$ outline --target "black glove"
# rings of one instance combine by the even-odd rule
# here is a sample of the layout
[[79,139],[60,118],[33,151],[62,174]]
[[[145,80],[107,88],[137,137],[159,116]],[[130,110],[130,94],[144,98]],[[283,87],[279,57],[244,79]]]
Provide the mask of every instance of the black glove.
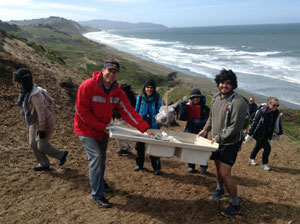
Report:
[[39,138],[42,139],[46,137],[46,132],[44,131],[38,131]]

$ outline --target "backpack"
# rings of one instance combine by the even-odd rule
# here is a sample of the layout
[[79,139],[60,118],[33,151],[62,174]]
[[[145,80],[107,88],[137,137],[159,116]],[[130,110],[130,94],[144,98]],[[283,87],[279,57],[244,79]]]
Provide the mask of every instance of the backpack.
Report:
[[[132,107],[135,107],[136,101],[135,93],[131,90],[131,86],[128,84],[121,84],[120,88],[124,91]],[[113,119],[120,119],[121,117],[121,116],[118,111],[116,107],[113,111]]]
[[37,86],[37,87],[40,92],[44,96],[45,100],[45,104],[49,109],[50,111],[54,111],[55,109],[55,102],[53,97],[51,97],[51,96],[47,90],[39,86]]
[[[229,122],[230,116],[232,105],[232,100],[233,100],[235,96],[239,95],[240,94],[238,94],[234,92],[228,99],[229,102],[227,108],[225,118],[225,125],[223,130],[226,130],[230,121]],[[250,123],[250,116],[248,108],[247,107],[247,112],[245,118],[243,126],[243,130],[247,129]],[[212,106],[215,101],[217,96],[219,96],[221,93],[219,92],[212,100],[211,104]],[[248,100],[244,97],[240,95],[242,97],[248,105]]]

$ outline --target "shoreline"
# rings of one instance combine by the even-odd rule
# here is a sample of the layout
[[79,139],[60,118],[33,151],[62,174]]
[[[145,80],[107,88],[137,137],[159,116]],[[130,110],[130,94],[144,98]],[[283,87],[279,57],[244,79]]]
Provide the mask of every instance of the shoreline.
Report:
[[[155,62],[144,59],[133,54],[122,51],[110,46],[106,44],[102,44],[100,45],[105,45],[107,49],[114,57],[118,56],[130,61],[134,62],[141,66],[141,68],[145,70],[154,74],[159,74],[165,76],[172,72],[177,72],[177,79],[182,81],[188,84],[190,84],[198,88],[202,91],[208,92],[214,95],[218,90],[214,81],[206,77],[195,76],[191,74],[188,74],[177,69],[171,66],[165,65]],[[250,93],[244,90],[238,89],[235,91],[241,94],[248,99],[250,96],[254,98],[256,104],[266,103],[268,97],[263,95],[254,93]],[[278,100],[281,105],[281,108],[285,109],[289,108],[290,109],[294,109],[299,110],[300,106],[295,104],[290,103],[282,100]],[[99,44],[99,42],[93,41]],[[88,39],[92,41],[94,40]]]

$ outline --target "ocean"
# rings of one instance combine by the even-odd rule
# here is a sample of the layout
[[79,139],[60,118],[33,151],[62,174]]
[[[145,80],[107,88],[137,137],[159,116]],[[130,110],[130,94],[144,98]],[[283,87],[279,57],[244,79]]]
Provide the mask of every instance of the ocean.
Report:
[[255,25],[233,26],[207,27],[173,28],[150,30],[112,30],[97,32],[86,33],[84,36],[94,41],[109,45],[119,50],[130,53],[147,60],[162,64],[191,75],[205,77],[212,79],[224,68],[233,70],[236,74],[238,78],[238,88],[252,94],[266,97],[271,96],[277,97],[283,103],[290,107],[300,109],[300,24],[278,24],[276,25]]

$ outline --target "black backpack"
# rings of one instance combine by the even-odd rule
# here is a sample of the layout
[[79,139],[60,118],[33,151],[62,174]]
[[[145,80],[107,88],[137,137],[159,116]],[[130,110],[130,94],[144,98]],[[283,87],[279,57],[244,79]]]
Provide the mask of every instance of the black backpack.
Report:
[[[132,107],[135,107],[136,103],[136,98],[135,93],[131,90],[131,86],[128,84],[121,84],[120,88],[124,91]],[[121,118],[121,116],[118,111],[116,107],[113,112],[113,119],[117,118],[117,119]]]

